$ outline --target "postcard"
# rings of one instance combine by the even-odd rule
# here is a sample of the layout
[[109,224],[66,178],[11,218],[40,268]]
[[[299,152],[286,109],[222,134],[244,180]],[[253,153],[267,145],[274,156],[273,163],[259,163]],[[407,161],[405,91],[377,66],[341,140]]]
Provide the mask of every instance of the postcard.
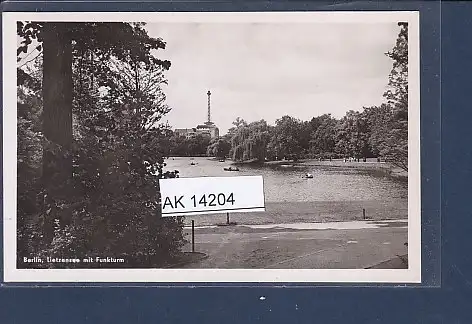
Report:
[[183,283],[421,283],[421,237],[419,12],[370,11],[337,12],[278,12],[30,13],[8,12],[3,15],[3,95],[4,282]]

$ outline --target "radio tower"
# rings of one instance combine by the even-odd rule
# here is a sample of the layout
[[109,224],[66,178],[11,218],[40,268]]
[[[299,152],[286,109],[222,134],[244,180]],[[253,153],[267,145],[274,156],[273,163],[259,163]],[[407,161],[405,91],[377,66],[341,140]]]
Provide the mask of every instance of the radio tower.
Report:
[[207,119],[207,124],[214,124],[211,121],[211,101],[210,103],[211,92],[209,91],[207,92],[208,100],[208,110],[207,115],[208,121]]

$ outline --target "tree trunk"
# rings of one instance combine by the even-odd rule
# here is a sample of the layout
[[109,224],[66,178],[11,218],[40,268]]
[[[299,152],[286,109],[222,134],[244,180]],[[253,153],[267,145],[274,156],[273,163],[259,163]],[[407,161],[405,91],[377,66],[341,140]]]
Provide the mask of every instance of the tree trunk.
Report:
[[44,231],[46,242],[50,242],[52,238],[55,219],[63,220],[67,216],[67,212],[60,207],[70,196],[70,184],[72,177],[72,160],[71,156],[72,132],[72,93],[73,89],[72,74],[72,46],[66,23],[45,23],[42,31],[43,37],[43,126],[42,130],[45,138],[43,149],[42,179],[46,195],[45,200],[47,211],[44,222]]

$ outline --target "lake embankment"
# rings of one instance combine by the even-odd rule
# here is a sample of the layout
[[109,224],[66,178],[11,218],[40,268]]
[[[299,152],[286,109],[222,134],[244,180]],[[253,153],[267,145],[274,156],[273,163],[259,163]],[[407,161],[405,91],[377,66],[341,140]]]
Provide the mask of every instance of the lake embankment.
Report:
[[[361,201],[325,201],[303,202],[266,202],[266,208],[264,212],[234,212],[230,213],[230,221],[235,222],[239,225],[249,225],[299,223],[319,223],[345,221],[359,221],[364,220],[364,209],[367,220],[403,220],[408,218],[408,212],[406,204],[402,201],[371,201],[363,200]],[[185,216],[185,222],[186,226],[191,225],[191,220],[195,220],[195,226],[208,226],[226,222],[226,213],[217,214],[190,216]]]

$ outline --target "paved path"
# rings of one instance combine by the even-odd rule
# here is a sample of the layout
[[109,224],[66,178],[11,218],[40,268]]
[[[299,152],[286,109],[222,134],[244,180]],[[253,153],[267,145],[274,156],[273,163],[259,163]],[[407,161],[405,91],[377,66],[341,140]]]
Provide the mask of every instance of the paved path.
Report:
[[[195,251],[208,254],[208,258],[197,263],[186,265],[185,268],[215,268],[222,269],[227,268],[290,269],[334,269],[365,268],[380,264],[393,264],[395,268],[407,266],[400,262],[384,262],[407,254],[407,221],[371,221],[300,224],[217,226],[195,228]],[[188,245],[183,250],[190,251],[192,246]],[[187,227],[186,232],[191,233]]]

